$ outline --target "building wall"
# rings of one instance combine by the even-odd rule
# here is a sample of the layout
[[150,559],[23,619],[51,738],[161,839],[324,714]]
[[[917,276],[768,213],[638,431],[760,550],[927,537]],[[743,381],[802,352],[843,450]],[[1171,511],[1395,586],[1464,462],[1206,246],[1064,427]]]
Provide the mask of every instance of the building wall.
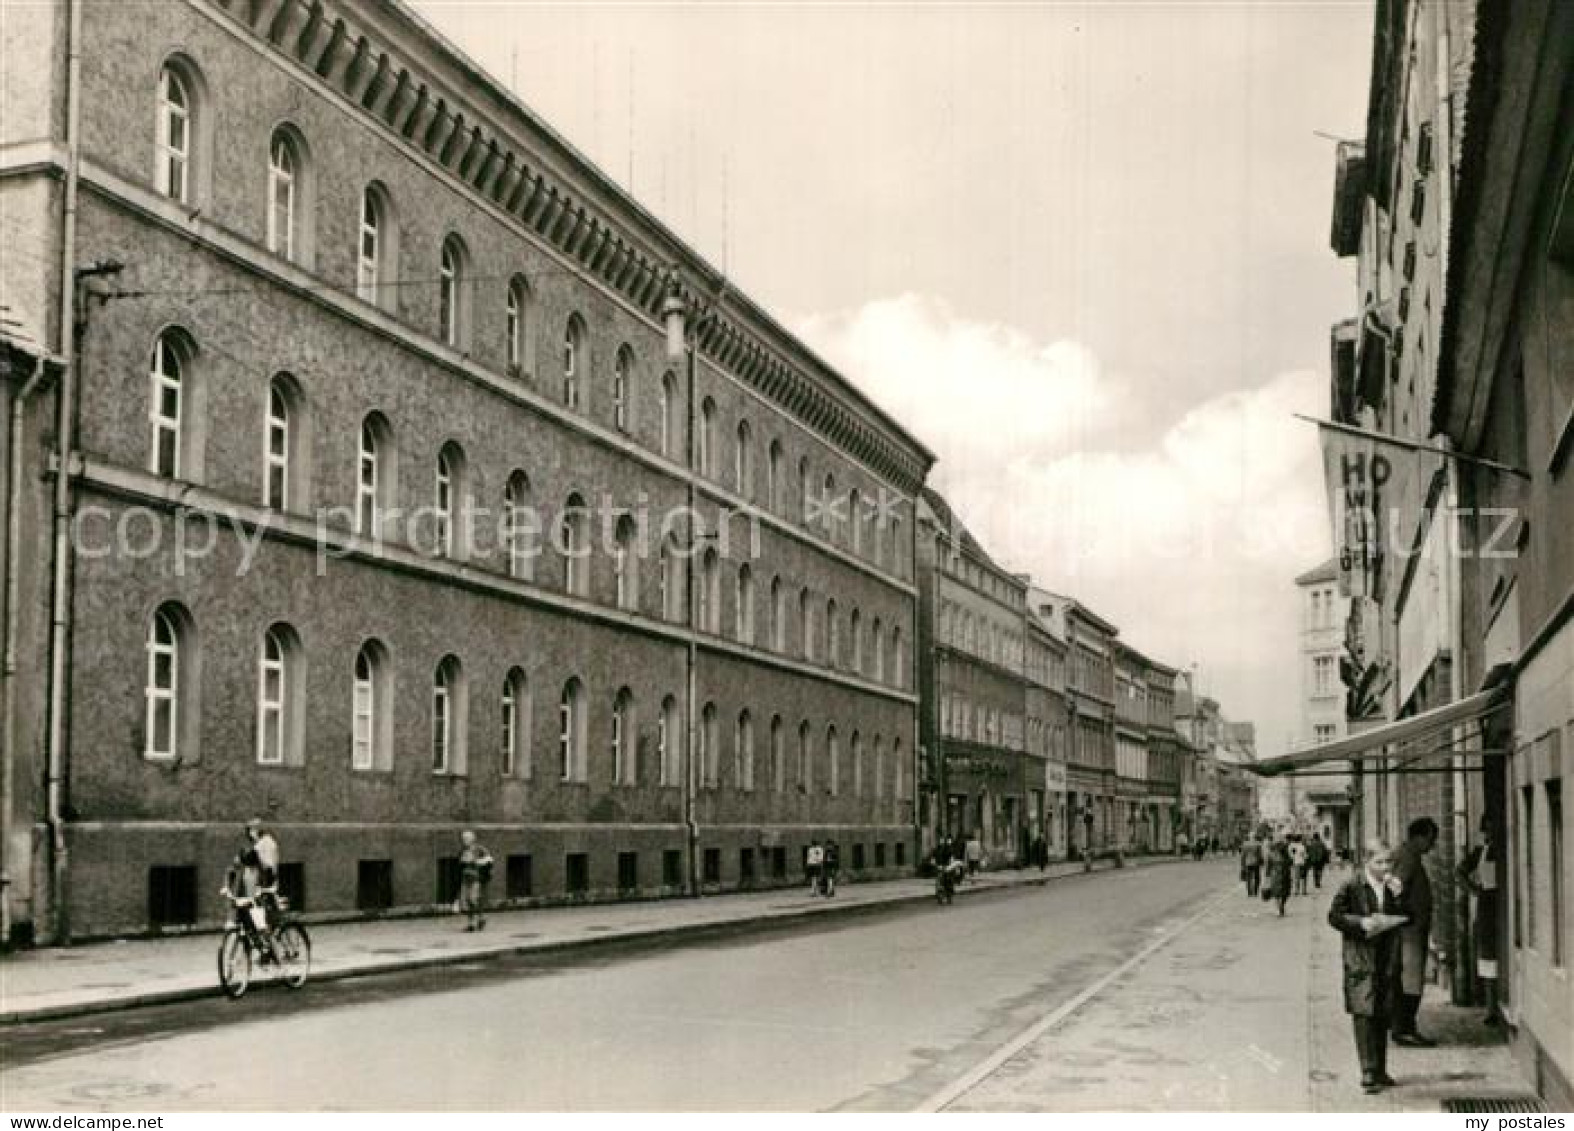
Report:
[[[80,364],[81,476],[70,654],[67,931],[80,937],[148,926],[151,868],[197,867],[200,893],[228,860],[239,821],[261,811],[279,828],[286,862],[305,863],[308,912],[351,913],[360,860],[393,860],[395,906],[430,907],[445,844],[473,825],[500,855],[532,855],[530,899],[662,893],[675,887],[661,854],[687,851],[682,781],[659,783],[655,752],[659,704],[672,695],[683,740],[687,622],[699,612],[698,591],[663,609],[655,547],[690,493],[681,442],[663,454],[657,277],[613,272],[602,255],[574,262],[572,223],[530,226],[482,188],[479,161],[432,155],[341,95],[357,82],[335,61],[323,82],[215,7],[167,3],[143,10],[95,4],[85,19],[84,136],[77,260],[121,259],[116,298],[92,306]],[[717,611],[698,633],[695,714],[714,704],[713,756],[697,769],[695,870],[712,889],[796,879],[801,845],[834,831],[849,870],[893,873],[912,864],[915,736],[911,501],[929,457],[812,362],[739,296],[702,330],[695,400],[714,404],[716,456],[695,491],[699,528],[723,559],[703,604]],[[409,516],[433,503],[438,451],[451,441],[463,454],[456,492],[477,507],[479,542],[446,555],[429,552],[430,521],[391,522],[378,542],[351,534],[362,422],[374,410],[387,419],[387,502]],[[505,485],[521,470],[544,529],[553,532],[574,492],[593,513],[585,590],[566,593],[566,554],[548,545],[519,577],[494,536]],[[152,182],[157,74],[173,51],[197,87],[193,198],[187,205],[160,196]],[[172,603],[184,619],[180,756],[144,756],[148,632],[155,610]],[[257,686],[263,633],[282,622],[295,633],[290,714],[299,718],[300,747],[280,767],[259,763]],[[388,649],[391,766],[351,769],[354,657],[368,638]],[[183,345],[181,479],[152,474],[149,365],[156,340],[175,328]],[[361,191],[374,180],[388,193],[400,283],[378,307],[353,295]],[[269,136],[285,121],[305,144],[294,261],[265,249]],[[380,9],[350,5],[351,19],[408,55],[458,107],[476,97],[440,50]],[[270,385],[283,372],[292,380],[290,509],[261,507]],[[547,162],[628,235],[619,256],[648,238],[689,254],[588,167]],[[651,519],[633,607],[619,608],[603,512],[620,507]],[[452,232],[467,246],[459,345],[438,341],[437,278],[442,242]],[[501,772],[500,705],[505,676],[517,666],[528,687],[529,757],[511,775]],[[454,758],[447,772],[432,772],[432,682],[444,656],[458,661]],[[584,766],[565,778],[557,763],[560,693],[571,676],[584,684]],[[528,352],[520,372],[508,370],[503,314],[507,282],[517,274],[529,279]],[[887,525],[815,514],[808,504],[823,492],[891,503]],[[564,403],[562,346],[571,315],[582,319],[579,406]],[[612,701],[628,690],[629,780],[612,781]],[[613,417],[612,370],[621,346],[632,352],[626,425]],[[47,182],[48,169],[7,167],[0,190],[24,194]],[[733,438],[747,419],[753,482],[736,477]],[[739,613],[738,566],[752,567],[752,640]],[[753,721],[753,786],[736,735],[741,711]],[[18,780],[40,779],[42,747],[30,733]],[[772,767],[771,721],[779,715],[786,735],[779,788]],[[568,890],[565,858],[587,852],[587,885]],[[771,443],[781,447],[778,497],[765,496]],[[779,577],[787,614],[778,640],[770,587]],[[636,884],[621,883],[617,855],[638,852]],[[800,773],[797,734],[808,724],[807,773]],[[202,896],[198,921],[215,922],[219,909]],[[776,876],[771,850],[784,849],[789,876]],[[35,572],[48,574],[43,529]],[[118,534],[136,546],[102,554]]]

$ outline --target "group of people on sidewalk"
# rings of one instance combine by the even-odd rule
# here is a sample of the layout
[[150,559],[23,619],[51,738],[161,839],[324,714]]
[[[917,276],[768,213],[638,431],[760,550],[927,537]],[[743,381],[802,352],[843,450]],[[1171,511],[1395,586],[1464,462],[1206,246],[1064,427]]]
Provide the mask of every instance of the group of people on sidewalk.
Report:
[[1323,873],[1331,859],[1331,852],[1319,834],[1314,832],[1307,841],[1300,834],[1276,835],[1265,842],[1254,834],[1242,845],[1240,855],[1240,877],[1245,886],[1248,897],[1276,902],[1281,916],[1291,895],[1308,895],[1307,878],[1312,877],[1317,891],[1321,889]]
[[[1419,1031],[1418,1018],[1425,983],[1433,910],[1433,890],[1424,859],[1438,841],[1439,827],[1434,819],[1422,816],[1410,822],[1404,842],[1395,849],[1379,838],[1365,844],[1365,859],[1360,869],[1340,886],[1328,913],[1328,923],[1343,936],[1342,954],[1344,1006],[1351,1016],[1363,1090],[1372,1094],[1397,1083],[1388,1072],[1388,1040],[1402,1047],[1430,1049],[1437,1043]],[[1482,821],[1482,842],[1466,853],[1457,870],[1460,879],[1476,897],[1476,931],[1478,967],[1488,1006],[1486,1024],[1501,1024],[1496,992],[1496,897],[1490,824]]]

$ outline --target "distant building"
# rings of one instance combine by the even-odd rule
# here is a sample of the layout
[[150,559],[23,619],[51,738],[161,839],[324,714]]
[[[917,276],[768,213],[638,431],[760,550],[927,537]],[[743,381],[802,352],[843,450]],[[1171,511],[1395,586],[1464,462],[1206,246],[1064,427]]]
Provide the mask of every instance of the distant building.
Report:
[[1026,720],[1028,684],[1024,666],[1027,582],[994,562],[936,490],[924,489],[917,508],[917,553],[921,628],[920,683],[923,712],[921,732],[925,761],[920,821],[927,847],[938,836],[979,837],[993,862],[1020,861],[1032,834],[1045,826],[1045,754],[1028,751]]
[[[1349,612],[1349,599],[1339,592],[1337,560],[1331,559],[1295,579],[1301,599],[1301,621],[1299,646],[1300,712],[1296,749],[1320,745],[1341,739],[1347,734],[1345,689],[1340,673],[1345,661],[1345,633]],[[1284,776],[1265,780],[1260,791],[1265,795],[1276,786],[1289,793],[1288,815],[1302,831],[1316,831],[1333,851],[1350,846],[1351,775],[1347,764],[1337,762],[1310,767],[1304,776]]]

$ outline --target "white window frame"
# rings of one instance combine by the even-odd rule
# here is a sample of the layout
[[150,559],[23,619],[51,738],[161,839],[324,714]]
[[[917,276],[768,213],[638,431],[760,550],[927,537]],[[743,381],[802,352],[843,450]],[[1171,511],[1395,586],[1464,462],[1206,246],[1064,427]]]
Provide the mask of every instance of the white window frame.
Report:
[[363,646],[357,653],[355,664],[352,705],[352,770],[370,770],[375,769],[377,711],[379,706],[377,692],[378,660],[368,647]]
[[436,524],[436,545],[440,555],[447,557],[452,555],[453,521],[453,501],[455,486],[455,474],[446,447],[438,453],[435,471],[434,488],[434,520]]
[[299,158],[287,134],[278,130],[270,142],[268,188],[267,227],[267,246],[270,251],[287,259],[293,259],[294,253]]
[[[144,756],[150,759],[167,760],[176,758],[180,753],[180,697],[181,631],[173,616],[161,608],[154,613],[146,641],[147,663],[145,690],[145,727]],[[154,743],[158,730],[157,720],[161,711],[167,718],[168,749],[161,749]],[[160,658],[166,659],[167,682],[159,680]]]
[[439,322],[443,343],[451,347],[458,347],[460,324],[459,295],[462,267],[462,255],[453,237],[448,237],[443,243],[440,254],[439,277]]
[[511,674],[505,678],[501,698],[501,753],[500,768],[501,776],[510,778],[516,775],[518,763],[517,753],[519,736],[519,704],[515,677]]
[[378,499],[382,462],[381,443],[374,423],[368,419],[362,421],[358,456],[356,530],[359,535],[374,538],[379,537],[381,526]]
[[[152,434],[150,469],[154,474],[176,479],[182,476],[182,431],[184,408],[184,362],[167,332],[156,340],[150,369],[151,399],[149,412]],[[164,411],[165,392],[173,393],[174,411],[172,415]],[[170,459],[167,468],[162,457],[162,440],[169,438]]]
[[285,762],[288,685],[288,649],[275,629],[269,628],[264,635],[259,667],[257,736],[257,762],[261,765],[281,765]]
[[612,394],[614,427],[621,432],[627,432],[629,428],[629,393],[632,365],[630,352],[626,348],[619,351],[614,368]]
[[191,166],[193,131],[195,117],[190,83],[171,64],[165,64],[160,76],[157,128],[157,186],[161,194],[183,204],[189,203],[191,183]]
[[381,260],[383,248],[383,226],[386,211],[378,200],[375,190],[369,187],[363,188],[356,254],[357,265],[356,294],[364,301],[376,304],[381,283]]
[[432,773],[437,774],[449,774],[452,761],[454,694],[450,667],[446,661],[439,663],[435,672],[432,689]]
[[270,385],[264,459],[264,506],[280,510],[289,508],[290,407],[288,394],[276,380]]

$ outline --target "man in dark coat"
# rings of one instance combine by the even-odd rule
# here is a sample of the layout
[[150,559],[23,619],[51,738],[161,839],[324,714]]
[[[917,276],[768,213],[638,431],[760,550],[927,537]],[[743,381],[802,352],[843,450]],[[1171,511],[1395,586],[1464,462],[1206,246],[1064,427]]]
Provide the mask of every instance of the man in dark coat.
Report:
[[1391,877],[1392,855],[1385,841],[1368,842],[1365,866],[1340,886],[1328,912],[1328,923],[1343,935],[1342,958],[1345,1011],[1352,1016],[1354,1037],[1361,1068],[1363,1091],[1372,1094],[1396,1083],[1386,1072],[1387,1031],[1399,991],[1400,970],[1398,930],[1391,929],[1377,934],[1374,914],[1399,914]]
[[1406,840],[1393,854],[1393,874],[1400,886],[1398,901],[1400,912],[1408,917],[1408,922],[1398,931],[1402,968],[1402,1000],[1394,1018],[1393,1033],[1395,1043],[1407,1047],[1433,1047],[1436,1042],[1418,1033],[1417,1020],[1424,986],[1433,901],[1432,887],[1423,859],[1436,843],[1439,828],[1431,817],[1420,817],[1409,823]]

